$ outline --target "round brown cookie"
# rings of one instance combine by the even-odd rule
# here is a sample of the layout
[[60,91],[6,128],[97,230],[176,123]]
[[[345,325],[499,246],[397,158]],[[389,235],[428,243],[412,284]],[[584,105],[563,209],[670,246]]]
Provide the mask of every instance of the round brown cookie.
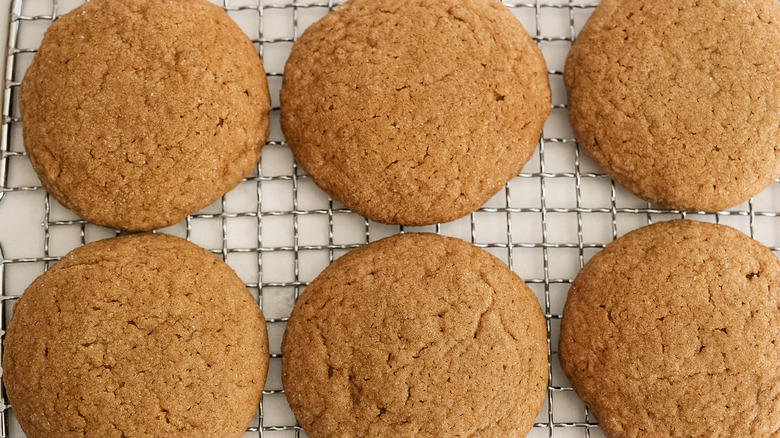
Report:
[[524,282],[496,257],[461,240],[432,234],[399,234],[351,251],[324,270],[307,288],[296,303],[285,331],[282,347],[282,381],[290,406],[309,437],[376,436],[428,436],[525,437],[541,408],[547,384],[547,354],[545,322],[536,298]]
[[677,220],[640,228],[611,243],[587,263],[573,282],[563,311],[559,347],[560,364],[578,395],[593,411],[607,437],[777,437],[780,430],[780,263],[769,249],[731,227],[684,220]]
[[95,0],[81,6],[51,24],[20,86],[20,103],[26,152],[44,187],[63,205],[95,224],[135,231],[169,226],[213,202],[236,185],[253,169],[268,133],[270,99],[263,66],[251,42],[223,10],[204,0]]
[[648,201],[687,211],[716,211],[734,206],[757,194],[780,175],[780,3],[773,0],[604,0],[596,9],[573,45],[566,62],[564,78],[568,94],[569,116],[576,137],[585,152],[615,180],[636,195]]
[[166,235],[140,234],[98,241],[77,249],[32,283],[16,304],[4,344],[3,379],[15,415],[29,438],[39,437],[240,437],[250,423],[260,399],[268,366],[268,341],[264,318],[257,304],[233,270],[216,256],[183,239]]
[[550,108],[550,92],[543,55],[510,11],[497,0],[351,0],[308,28],[294,45],[285,69],[281,94],[281,120],[283,131],[297,161],[303,166],[320,188],[359,214],[384,224],[422,225],[453,220],[479,208],[519,171],[531,156]]

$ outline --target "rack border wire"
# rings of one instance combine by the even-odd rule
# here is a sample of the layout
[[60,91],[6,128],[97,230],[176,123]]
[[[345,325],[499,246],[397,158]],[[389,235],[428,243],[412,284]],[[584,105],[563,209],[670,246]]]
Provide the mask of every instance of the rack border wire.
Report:
[[[725,220],[740,222],[751,237],[756,237],[756,220],[780,216],[779,208],[756,210],[752,199],[745,206],[714,213],[686,213],[649,204],[619,206],[620,190],[604,173],[583,169],[584,158],[574,138],[557,134],[548,135],[546,126],[539,141],[536,164],[530,164],[496,197],[504,206],[487,205],[461,220],[467,230],[461,237],[502,257],[514,271],[522,257],[517,251],[532,250],[541,253],[541,275],[523,279],[537,291],[546,319],[549,381],[544,408],[533,428],[531,435],[555,437],[557,432],[575,429],[588,438],[595,434],[599,427],[586,409],[581,420],[556,420],[555,400],[574,390],[566,383],[561,383],[555,368],[557,357],[554,333],[561,316],[552,301],[561,299],[552,288],[568,287],[574,275],[557,275],[553,270],[556,258],[551,251],[576,250],[576,267],[581,268],[590,255],[621,234],[621,217],[637,217],[647,224],[668,217],[694,217],[719,223]],[[351,228],[359,238],[348,242],[337,240],[340,219],[356,216],[330,198],[320,207],[303,206],[301,185],[311,180],[293,161],[289,173],[266,172],[262,159],[252,174],[243,180],[253,188],[255,204],[236,212],[225,195],[216,205],[216,211],[198,212],[185,219],[183,236],[192,241],[198,224],[205,222],[219,225],[218,240],[207,248],[227,261],[236,254],[255,257],[256,280],[245,280],[246,287],[257,292],[257,303],[265,310],[269,299],[289,288],[295,300],[311,280],[303,274],[302,255],[325,252],[328,264],[346,251],[370,242],[382,228],[366,219],[357,218]],[[27,22],[56,20],[64,0],[52,0],[50,13],[23,16],[23,5],[34,0],[11,0],[7,38],[0,126],[0,208],[6,194],[44,191],[39,185],[9,185],[12,157],[27,158],[23,150],[11,148],[15,137],[11,131],[22,122],[14,113],[21,77],[16,75],[18,55],[35,53],[35,48],[18,46],[20,30]],[[229,13],[255,12],[257,33],[250,36],[262,59],[271,45],[292,44],[301,33],[301,13],[312,10],[328,12],[344,1],[309,2],[276,0],[219,0],[219,4]],[[546,43],[572,43],[576,37],[576,12],[592,10],[598,2],[589,0],[568,0],[546,1],[535,0],[531,2],[504,2],[512,11],[533,13],[533,28],[526,28],[544,53]],[[43,233],[42,256],[5,258],[9,248],[0,240],[0,323],[5,335],[9,305],[20,296],[7,290],[7,267],[28,264],[43,264],[44,270],[62,257],[51,253],[52,230],[70,227],[77,228],[79,245],[87,244],[87,223],[79,219],[59,219],[52,217],[52,201],[46,193],[43,197]],[[266,388],[258,410],[258,419],[246,430],[252,436],[301,436],[302,430],[297,421],[276,423],[267,399],[284,395],[283,389]],[[609,203],[598,207],[586,206],[583,196],[583,181],[603,181],[609,188]],[[570,146],[573,152],[573,170],[551,171],[544,157],[551,147]],[[257,229],[252,244],[231,245],[230,222],[242,219],[251,220]],[[277,280],[266,271],[265,256],[292,255],[292,278]],[[292,242],[281,244],[272,242],[264,233],[271,219],[291,218]],[[550,202],[551,185],[558,181],[573,181],[575,206],[556,206]],[[312,218],[326,218],[325,239],[318,243],[302,242],[301,221]],[[608,216],[609,238],[601,241],[587,241],[585,218],[593,215]],[[576,223],[574,237],[560,241],[552,238],[550,218],[554,215],[573,217]],[[267,208],[269,184],[289,184],[290,208]],[[538,206],[515,206],[512,201],[522,194],[512,183],[538,182]],[[566,30],[554,35],[544,32],[544,11],[564,11],[567,15]],[[268,36],[269,13],[290,12],[288,26],[292,33],[285,36]],[[484,215],[503,220],[502,238],[484,239],[479,236]],[[519,215],[538,215],[539,239],[521,239],[523,229],[517,225]],[[3,387],[0,397],[0,438],[10,437],[11,410]],[[269,327],[286,324],[287,316],[265,315]],[[287,145],[283,139],[270,139],[265,147],[285,149]],[[437,224],[424,230],[448,234],[448,224]],[[268,69],[268,82],[282,78],[281,69]],[[548,69],[550,79],[563,76],[562,70]],[[554,103],[552,111],[566,111],[566,103]],[[270,361],[280,361],[281,353],[271,350]],[[780,252],[780,239],[770,250]],[[407,232],[411,229],[400,226],[393,232]],[[271,115],[278,114],[280,108],[275,104]],[[777,181],[771,188],[780,193]],[[777,229],[777,219],[771,219]]]

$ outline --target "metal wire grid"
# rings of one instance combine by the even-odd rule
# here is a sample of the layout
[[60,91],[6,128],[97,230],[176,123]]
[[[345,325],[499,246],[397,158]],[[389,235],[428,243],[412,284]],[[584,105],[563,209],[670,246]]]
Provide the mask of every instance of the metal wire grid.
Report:
[[[547,59],[553,92],[553,114],[541,137],[536,154],[523,171],[479,211],[451,223],[419,228],[389,227],[364,220],[317,190],[292,160],[278,127],[278,91],[284,62],[292,44],[305,27],[342,1],[267,3],[263,0],[221,0],[220,4],[252,38],[264,61],[274,102],[272,110],[272,135],[255,170],[238,188],[210,207],[187,218],[185,222],[165,231],[197,242],[222,257],[238,271],[266,313],[271,345],[269,380],[257,416],[245,436],[264,437],[305,436],[286,405],[279,377],[281,336],[293,301],[323,267],[350,249],[396,232],[425,230],[464,238],[504,259],[538,295],[546,317],[550,381],[544,406],[530,436],[587,437],[602,436],[594,419],[585,410],[560,371],[557,356],[557,333],[566,292],[577,270],[605,244],[633,228],[676,216],[731,224],[768,245],[776,254],[780,252],[780,186],[777,182],[752,201],[725,212],[691,215],[646,204],[626,193],[581,155],[565,119],[565,95],[562,99],[562,59],[596,3],[567,0],[544,2],[506,3],[538,43]],[[0,315],[4,335],[12,305],[32,278],[57,261],[70,248],[117,233],[88,224],[64,211],[37,183],[24,183],[27,161],[22,145],[17,96],[25,65],[38,47],[21,44],[26,28],[43,21],[37,32],[76,5],[60,0],[13,0],[11,5],[0,131],[0,224],[10,223],[18,205],[43,205],[39,253],[28,257],[18,244],[0,240]],[[23,436],[15,423],[3,390],[0,415],[0,437]],[[13,197],[13,211],[3,211],[3,198]],[[15,269],[38,265],[39,272],[25,268],[26,274],[14,275]],[[4,257],[2,249],[25,256]]]

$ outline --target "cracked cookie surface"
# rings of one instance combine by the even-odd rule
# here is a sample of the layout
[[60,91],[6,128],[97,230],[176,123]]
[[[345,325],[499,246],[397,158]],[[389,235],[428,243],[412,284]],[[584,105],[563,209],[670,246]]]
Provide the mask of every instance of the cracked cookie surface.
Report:
[[354,250],[335,261],[311,283],[297,301],[285,331],[282,348],[282,378],[288,402],[307,434],[313,438],[358,436],[481,437],[525,437],[541,408],[547,384],[547,355],[545,322],[537,299],[524,282],[496,257],[462,240],[431,234],[404,234],[390,237]]
[[550,110],[550,92],[543,55],[510,11],[499,0],[350,0],[307,29],[294,45],[285,69],[281,94],[281,124],[294,155],[320,188],[359,214],[382,223],[419,225],[450,221],[476,210],[518,173],[531,156]]
[[564,308],[559,345],[559,355],[562,367],[578,395],[593,410],[606,437],[776,437],[780,432],[780,263],[768,248],[731,227],[686,220],[675,220],[641,228],[629,233],[608,245],[585,265],[573,282]]
[[216,256],[180,238],[159,234],[138,234],[99,241],[74,250],[31,284],[16,304],[4,344],[3,379],[15,415],[28,437],[76,437],[99,438],[144,437],[241,437],[257,409],[268,368],[268,342],[264,318],[256,302],[233,270]]
[[604,0],[596,9],[578,36],[567,58],[564,75],[568,96],[569,116],[575,136],[586,153],[611,177],[638,197],[673,208],[689,211],[717,211],[742,203],[758,193],[780,176],[780,4],[774,0]]
[[97,0],[84,4],[56,20],[48,30],[21,84],[20,99],[25,149],[42,184],[59,202],[86,220],[100,225],[134,231],[149,230],[171,225],[211,203],[238,184],[254,167],[268,133],[270,100],[263,66],[250,40],[222,9],[204,0]]

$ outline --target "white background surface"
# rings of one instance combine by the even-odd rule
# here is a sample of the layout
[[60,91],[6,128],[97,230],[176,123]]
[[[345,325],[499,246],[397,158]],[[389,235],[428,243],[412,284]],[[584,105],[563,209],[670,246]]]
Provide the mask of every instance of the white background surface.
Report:
[[[551,380],[547,399],[530,436],[581,437],[601,435],[560,372],[556,353],[558,323],[568,286],[582,264],[608,242],[630,230],[649,223],[683,216],[645,203],[612,184],[591,162],[579,154],[567,120],[561,71],[573,32],[580,30],[596,2],[553,0],[538,7],[536,3],[513,5],[512,10],[540,44],[549,66],[554,108],[544,130],[543,157],[539,149],[517,178],[475,214],[440,226],[404,229],[434,231],[475,242],[508,263],[535,291],[549,320],[551,347]],[[401,228],[366,222],[326,196],[294,164],[278,124],[278,95],[283,67],[294,37],[328,11],[326,7],[292,8],[290,0],[266,1],[261,21],[256,0],[229,1],[229,7],[250,6],[246,9],[229,12],[261,50],[274,106],[270,141],[264,150],[259,168],[226,197],[187,221],[162,231],[185,237],[225,257],[260,300],[268,321],[272,354],[278,355],[285,322],[297,294],[333,259],[353,247],[399,232]],[[3,251],[4,297],[16,296],[52,262],[80,244],[114,235],[113,231],[86,224],[46,195],[23,154],[20,122],[12,120],[10,137],[9,178],[0,207],[0,245]],[[691,215],[687,218],[729,224],[759,239],[778,253],[780,242],[780,184],[776,183],[753,200],[721,214]],[[296,436],[295,421],[281,391],[279,357],[273,357],[263,402],[262,436],[273,437]],[[49,21],[23,21],[18,48],[36,48]],[[22,15],[51,15],[52,0],[26,0]],[[19,81],[33,54],[19,54],[13,80]],[[77,0],[65,0],[57,4],[62,14],[81,2]],[[258,436],[259,419],[255,420],[246,436]],[[9,0],[0,0],[1,17],[6,17]],[[4,328],[13,299],[5,299]],[[24,436],[12,421],[10,437]]]
[[[6,37],[7,33],[9,13],[11,1],[9,0],[0,0],[0,34],[2,41],[6,41]],[[2,65],[4,68],[4,61]],[[2,52],[5,54],[5,51]]]

